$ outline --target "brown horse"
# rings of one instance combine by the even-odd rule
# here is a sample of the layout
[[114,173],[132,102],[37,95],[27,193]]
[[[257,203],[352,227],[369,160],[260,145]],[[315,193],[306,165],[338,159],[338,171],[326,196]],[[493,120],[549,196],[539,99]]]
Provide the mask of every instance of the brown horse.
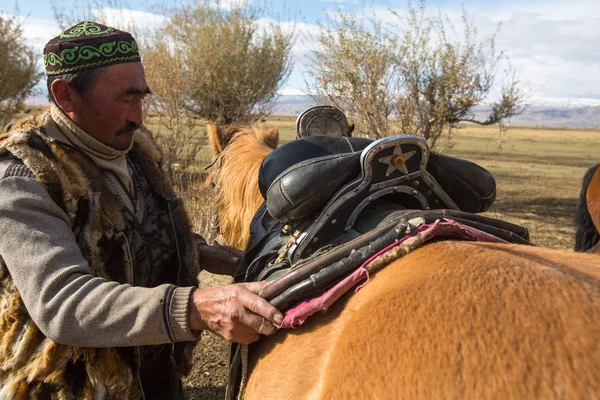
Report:
[[[393,262],[374,276],[368,285],[334,304],[326,313],[313,316],[303,326],[264,338],[250,348],[249,375],[244,399],[340,399],[465,398],[598,398],[600,394],[600,263],[596,255],[525,246],[472,242],[446,241],[429,244]],[[236,133],[222,136],[214,129],[211,139],[214,148],[223,150],[219,171],[218,202],[234,209],[220,211],[221,227],[237,227],[238,232],[228,232],[228,236],[244,242],[251,215],[262,200],[258,192],[250,190],[257,178],[254,173],[273,140],[270,134],[257,134],[255,129],[237,129]],[[239,173],[240,165],[254,172],[240,175],[245,191],[223,187]],[[235,150],[243,147],[259,149],[254,155]],[[248,143],[269,137],[269,143]]]
[[578,202],[576,216],[575,215],[576,235],[575,251],[588,252],[600,254],[600,163],[588,170],[584,177],[580,198]]
[[207,130],[210,144],[216,158],[214,162],[217,171],[211,174],[207,180],[217,189],[215,203],[221,240],[232,246],[244,249],[247,245],[250,233],[250,222],[255,212],[260,206],[263,201],[258,186],[258,171],[263,158],[278,146],[279,136],[276,127],[267,130],[256,128],[244,129],[236,126],[218,127],[212,123],[207,123]]

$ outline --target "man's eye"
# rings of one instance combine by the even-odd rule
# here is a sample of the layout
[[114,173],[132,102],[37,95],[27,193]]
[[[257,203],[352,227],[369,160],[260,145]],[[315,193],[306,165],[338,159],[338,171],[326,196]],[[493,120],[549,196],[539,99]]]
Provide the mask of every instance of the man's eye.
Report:
[[129,97],[123,98],[123,100],[125,103],[129,103],[133,101],[133,96]]

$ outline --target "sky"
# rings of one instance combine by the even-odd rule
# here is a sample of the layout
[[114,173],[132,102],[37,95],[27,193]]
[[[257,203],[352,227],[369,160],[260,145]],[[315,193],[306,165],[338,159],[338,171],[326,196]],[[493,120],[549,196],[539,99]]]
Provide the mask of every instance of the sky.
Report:
[[[428,12],[445,14],[460,27],[460,16],[464,7],[482,39],[493,33],[500,23],[500,30],[497,36],[497,49],[504,51],[521,85],[533,101],[567,100],[574,103],[600,105],[600,1],[596,0],[496,0],[482,0],[446,1],[435,0],[427,2]],[[361,12],[364,2],[355,0],[287,0],[284,7],[281,1],[267,0],[272,17],[282,21],[284,27],[294,26],[298,37],[293,48],[294,68],[289,80],[281,90],[281,94],[305,94],[304,78],[310,52],[314,45],[307,33],[319,33],[317,22],[326,22],[326,17],[337,10]],[[20,0],[16,3],[6,0],[0,3],[0,13],[20,16],[23,20],[24,33],[29,44],[41,53],[44,44],[60,32],[55,20],[51,0]],[[88,3],[105,7],[116,4],[124,5],[136,23],[161,25],[165,17],[153,11],[152,2],[145,0],[114,0],[105,3],[100,0]],[[393,17],[390,10],[396,10],[401,14],[406,12],[406,0],[380,0],[369,3],[372,8],[371,14],[384,21]],[[69,5],[75,4],[74,0],[64,0],[59,3],[67,13]],[[497,89],[501,83],[503,64],[497,76]],[[221,0],[221,6],[226,6],[236,0]],[[256,3],[264,0],[249,0]]]

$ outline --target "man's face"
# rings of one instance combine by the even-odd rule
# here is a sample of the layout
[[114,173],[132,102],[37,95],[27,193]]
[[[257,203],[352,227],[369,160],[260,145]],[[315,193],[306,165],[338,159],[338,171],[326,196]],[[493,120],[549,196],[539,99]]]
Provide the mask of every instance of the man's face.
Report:
[[102,72],[97,79],[86,91],[82,96],[77,96],[73,104],[73,111],[70,116],[74,122],[90,135],[99,141],[113,148],[120,150],[127,149],[133,139],[133,132],[143,123],[142,100],[150,91],[146,81],[143,67],[140,62],[131,62],[104,67]]

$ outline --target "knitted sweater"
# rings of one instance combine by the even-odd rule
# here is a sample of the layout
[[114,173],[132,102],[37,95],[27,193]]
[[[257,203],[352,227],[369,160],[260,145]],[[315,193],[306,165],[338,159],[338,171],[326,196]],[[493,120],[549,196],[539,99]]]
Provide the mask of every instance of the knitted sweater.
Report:
[[196,335],[190,331],[187,319],[189,296],[197,281],[197,257],[185,211],[160,168],[160,154],[150,135],[142,129],[136,132],[133,149],[127,157],[140,176],[138,198],[144,205],[148,196],[162,212],[157,221],[168,218],[172,229],[166,233],[168,222],[160,224],[160,236],[173,241],[172,256],[156,255],[142,246],[131,248],[136,237],[145,235],[143,222],[150,207],[131,213],[115,191],[114,176],[96,165],[88,156],[66,143],[48,137],[46,132],[55,122],[47,115],[31,121],[43,121],[43,125],[33,123],[11,134],[0,146],[0,364],[0,398],[40,397],[42,391],[52,390],[61,398],[96,398],[102,394],[110,398],[138,398],[142,396],[139,377],[141,353],[138,347],[196,340]]

